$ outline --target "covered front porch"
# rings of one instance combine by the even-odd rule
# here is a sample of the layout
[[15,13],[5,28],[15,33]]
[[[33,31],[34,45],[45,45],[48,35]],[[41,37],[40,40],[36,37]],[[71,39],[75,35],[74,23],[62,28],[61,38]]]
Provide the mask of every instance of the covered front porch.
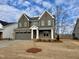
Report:
[[54,33],[53,28],[47,29],[40,29],[36,26],[34,25],[30,28],[31,30],[31,39],[54,39]]

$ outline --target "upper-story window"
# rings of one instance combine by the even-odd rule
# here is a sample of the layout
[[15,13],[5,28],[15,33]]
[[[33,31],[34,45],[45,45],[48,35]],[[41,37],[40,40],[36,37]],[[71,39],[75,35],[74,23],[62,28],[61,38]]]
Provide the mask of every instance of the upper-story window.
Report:
[[27,27],[27,22],[24,22],[24,27]]
[[19,21],[19,27],[22,27],[22,25]]
[[48,26],[51,26],[51,20],[48,20]]
[[42,27],[43,26],[45,25],[45,24],[43,20],[41,22]]
[[37,26],[38,25],[37,22],[34,22],[31,24]]
[[53,19],[52,24],[53,27],[55,23]]

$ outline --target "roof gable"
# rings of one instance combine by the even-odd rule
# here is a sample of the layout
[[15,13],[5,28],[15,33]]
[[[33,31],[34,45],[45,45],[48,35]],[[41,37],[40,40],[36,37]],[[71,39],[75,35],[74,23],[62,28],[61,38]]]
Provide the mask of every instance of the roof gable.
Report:
[[5,21],[0,20],[0,23],[4,26],[11,24],[13,24]]
[[40,16],[39,19],[41,19],[44,15],[47,16],[51,16],[53,18],[55,17],[50,13],[48,11],[44,11]]
[[28,20],[29,20],[28,16],[24,13],[20,16],[18,23],[21,19],[22,17],[23,19],[23,17],[27,19]]
[[49,16],[53,18],[55,18],[52,14],[47,11],[44,11],[40,16],[32,17],[30,17],[24,13],[20,16],[19,20],[23,17],[24,17],[28,20],[35,20],[33,21],[37,20],[36,21],[43,17],[43,15]]

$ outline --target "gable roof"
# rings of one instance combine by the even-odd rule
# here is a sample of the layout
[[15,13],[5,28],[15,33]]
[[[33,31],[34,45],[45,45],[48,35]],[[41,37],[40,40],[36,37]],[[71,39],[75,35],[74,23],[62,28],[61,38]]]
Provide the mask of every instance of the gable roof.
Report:
[[24,16],[28,19],[26,20],[29,20],[29,16],[24,13],[23,14],[22,16]]
[[11,24],[13,23],[11,23],[0,20],[0,23],[4,26]]
[[34,20],[38,20],[39,16],[34,17],[30,17],[26,14],[25,13],[21,14],[21,15],[19,19],[23,16],[25,16],[29,21]]
[[28,20],[38,20],[39,16],[30,17],[24,13],[24,15],[27,19],[28,17]]
[[29,17],[27,14],[23,13],[22,14],[20,18],[23,16],[24,16],[30,21],[36,21],[40,19],[44,14],[48,14],[53,18],[55,18],[55,15],[53,15],[47,11],[45,11],[39,16]]
[[45,11],[40,15],[39,19],[45,14],[49,14],[52,18],[56,17],[54,16],[46,10],[47,11]]
[[37,21],[39,17],[38,16],[36,17],[30,17],[29,20],[32,21]]

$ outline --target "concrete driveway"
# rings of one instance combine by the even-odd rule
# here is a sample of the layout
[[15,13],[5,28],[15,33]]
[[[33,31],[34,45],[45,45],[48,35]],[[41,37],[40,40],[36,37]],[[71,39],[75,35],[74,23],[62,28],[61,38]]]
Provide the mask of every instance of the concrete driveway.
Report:
[[[13,41],[9,40],[11,41],[5,40],[0,41],[0,59],[79,59],[79,44],[78,46],[79,41],[71,40],[64,40],[66,39],[62,40],[64,42],[60,43],[56,43],[54,42],[49,43],[51,42],[34,42],[31,40],[11,40]],[[38,53],[27,53],[26,50],[30,48],[32,48],[33,47],[37,47],[42,49],[42,51]],[[75,44],[76,43],[78,44]]]

